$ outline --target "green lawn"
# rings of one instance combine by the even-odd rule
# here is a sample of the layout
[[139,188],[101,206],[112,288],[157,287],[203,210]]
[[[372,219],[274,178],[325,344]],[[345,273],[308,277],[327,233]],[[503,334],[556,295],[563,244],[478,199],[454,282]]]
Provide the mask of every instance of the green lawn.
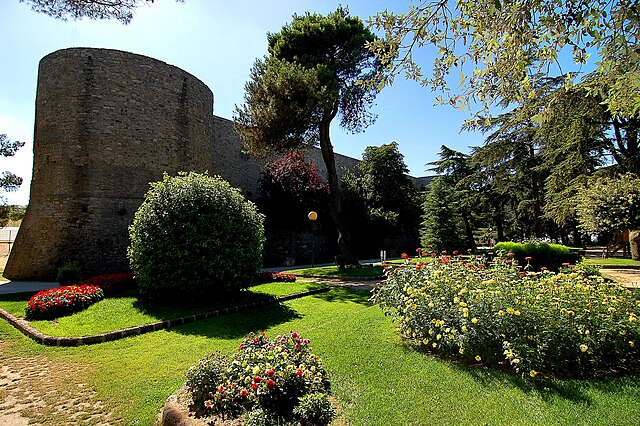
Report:
[[312,340],[313,350],[323,358],[331,379],[333,392],[342,405],[347,421],[355,425],[621,425],[637,424],[640,413],[640,377],[585,380],[553,380],[540,383],[484,368],[458,365],[422,353],[403,343],[390,319],[368,301],[369,293],[334,287],[330,292],[241,313],[202,321],[174,328],[98,345],[68,348],[52,348],[38,345],[15,330],[4,321],[0,321],[0,340],[8,341],[10,354],[28,357],[39,355],[69,364],[89,364],[92,372],[87,378],[109,408],[119,415],[122,424],[152,425],[166,398],[184,381],[184,372],[201,358],[215,351],[232,352],[249,331],[266,331],[270,336],[295,330]]
[[618,265],[625,266],[629,265],[640,266],[640,261],[636,260],[629,259],[613,258],[606,259],[587,259],[588,263],[599,265]]
[[384,271],[382,265],[376,265],[372,266],[365,265],[355,268],[341,269],[336,266],[314,267],[315,268],[296,269],[284,271],[284,273],[299,275],[318,276],[332,276],[345,277],[343,276],[354,277],[369,278],[382,276]]
[[[104,333],[168,319],[173,319],[195,314],[265,299],[271,296],[283,296],[321,287],[322,285],[305,282],[294,283],[271,283],[254,286],[241,293],[242,297],[231,301],[210,302],[198,304],[176,305],[169,307],[163,304],[155,303],[141,303],[131,291],[117,297],[105,299],[74,315],[59,318],[55,320],[35,321],[29,322],[33,327],[48,335],[55,336],[81,336]],[[28,300],[31,294],[17,294],[0,296],[0,307],[15,316],[22,317]]]

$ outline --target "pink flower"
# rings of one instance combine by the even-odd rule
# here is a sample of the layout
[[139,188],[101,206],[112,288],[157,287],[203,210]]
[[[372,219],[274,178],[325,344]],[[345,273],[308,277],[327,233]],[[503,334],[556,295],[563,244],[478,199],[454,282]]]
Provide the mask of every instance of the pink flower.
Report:
[[205,407],[208,408],[212,408],[213,404],[212,401],[208,400],[207,399],[204,403]]
[[271,390],[275,388],[276,384],[272,379],[268,379],[266,382],[266,385],[267,389]]
[[251,387],[252,390],[255,391],[258,389],[259,385],[257,383],[253,383]]
[[407,253],[402,253],[401,256],[402,259],[407,259],[408,257]]
[[532,260],[532,257],[531,256],[527,256],[526,258],[525,256],[525,260],[530,261]]
[[275,370],[271,369],[267,371],[267,376],[269,377],[273,377],[275,373]]
[[256,376],[255,378],[254,376],[254,382],[257,383],[261,383],[262,379],[260,376]]

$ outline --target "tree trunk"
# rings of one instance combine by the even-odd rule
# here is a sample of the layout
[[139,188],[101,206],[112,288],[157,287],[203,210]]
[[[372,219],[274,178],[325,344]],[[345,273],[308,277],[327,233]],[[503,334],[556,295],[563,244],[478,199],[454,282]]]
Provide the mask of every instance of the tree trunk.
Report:
[[631,230],[629,233],[629,241],[631,252],[631,256],[633,260],[640,260],[640,230]]
[[330,138],[330,125],[337,112],[337,104],[332,111],[325,112],[325,116],[320,125],[320,147],[323,159],[327,169],[328,174],[329,194],[330,199],[329,204],[329,212],[338,234],[338,238],[337,242],[340,253],[336,259],[338,266],[342,268],[346,266],[357,266],[359,263],[352,250],[352,243],[350,234],[344,225],[342,218],[342,210],[339,189],[339,184],[335,162],[335,158],[332,144]]
[[473,231],[470,222],[468,213],[466,209],[462,209],[462,218],[464,223],[467,242],[467,248],[475,250],[477,248],[473,234]]

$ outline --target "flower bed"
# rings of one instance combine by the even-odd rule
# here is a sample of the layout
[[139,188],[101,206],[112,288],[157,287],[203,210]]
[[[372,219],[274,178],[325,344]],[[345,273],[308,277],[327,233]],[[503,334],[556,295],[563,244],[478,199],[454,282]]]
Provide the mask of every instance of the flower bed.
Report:
[[534,377],[538,375],[581,376],[603,372],[637,370],[640,365],[638,346],[640,342],[640,301],[629,291],[600,277],[588,275],[576,270],[556,274],[551,272],[522,272],[512,261],[511,257],[498,257],[490,264],[480,257],[468,261],[460,257],[440,256],[435,262],[390,270],[387,283],[374,291],[373,300],[392,315],[404,337],[431,352],[453,358],[461,358],[474,362],[508,366],[519,374]]
[[292,274],[288,274],[275,271],[267,271],[258,273],[258,282],[262,283],[277,282],[296,282],[296,275]]
[[28,302],[25,311],[26,318],[32,320],[40,320],[56,318],[74,313],[85,309],[92,304],[104,298],[104,292],[100,287],[91,285],[73,285],[71,286],[64,286],[41,291],[32,296]]
[[133,272],[127,272],[125,273],[114,273],[95,276],[85,281],[84,284],[101,287],[104,292],[106,297],[108,297],[136,287],[136,285]]
[[277,419],[282,424],[295,421],[304,424],[324,425],[329,424],[335,414],[327,398],[329,383],[320,359],[312,353],[308,340],[292,331],[289,335],[277,336],[271,341],[264,332],[259,335],[251,334],[245,338],[233,356],[214,355],[204,360],[188,371],[186,384],[193,400],[193,411],[200,416],[216,415],[225,418],[236,418],[244,415],[246,424],[262,424],[267,419]]

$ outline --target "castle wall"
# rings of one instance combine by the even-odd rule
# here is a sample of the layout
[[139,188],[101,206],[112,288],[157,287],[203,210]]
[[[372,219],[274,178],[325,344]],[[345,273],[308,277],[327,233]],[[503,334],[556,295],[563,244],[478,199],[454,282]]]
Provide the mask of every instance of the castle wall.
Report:
[[14,279],[55,279],[57,268],[68,261],[78,260],[87,274],[127,270],[126,248],[128,244],[127,229],[151,182],[161,179],[164,172],[171,174],[184,170],[203,171],[209,169],[215,153],[211,150],[213,94],[205,84],[183,70],[154,59],[125,52],[103,49],[74,48],[54,52],[40,60],[34,136],[34,163],[29,206],[5,270],[5,276]]
[[[208,171],[210,175],[219,175],[243,191],[248,198],[255,199],[260,191],[258,183],[264,162],[242,152],[242,142],[229,120],[213,116],[213,93],[203,82],[179,68],[151,58],[117,50],[86,48],[72,48],[53,52],[42,59],[39,66],[34,137],[34,162],[29,205],[3,275],[11,279],[54,280],[59,267],[70,261],[78,261],[87,276],[108,272],[121,272],[129,269],[126,251],[128,244],[128,228],[149,187],[149,182],[161,180],[163,173],[174,175],[181,171]],[[339,176],[357,164],[359,160],[336,154],[336,162]],[[318,166],[320,173],[326,177],[326,170],[319,149],[313,149],[308,155]]]

